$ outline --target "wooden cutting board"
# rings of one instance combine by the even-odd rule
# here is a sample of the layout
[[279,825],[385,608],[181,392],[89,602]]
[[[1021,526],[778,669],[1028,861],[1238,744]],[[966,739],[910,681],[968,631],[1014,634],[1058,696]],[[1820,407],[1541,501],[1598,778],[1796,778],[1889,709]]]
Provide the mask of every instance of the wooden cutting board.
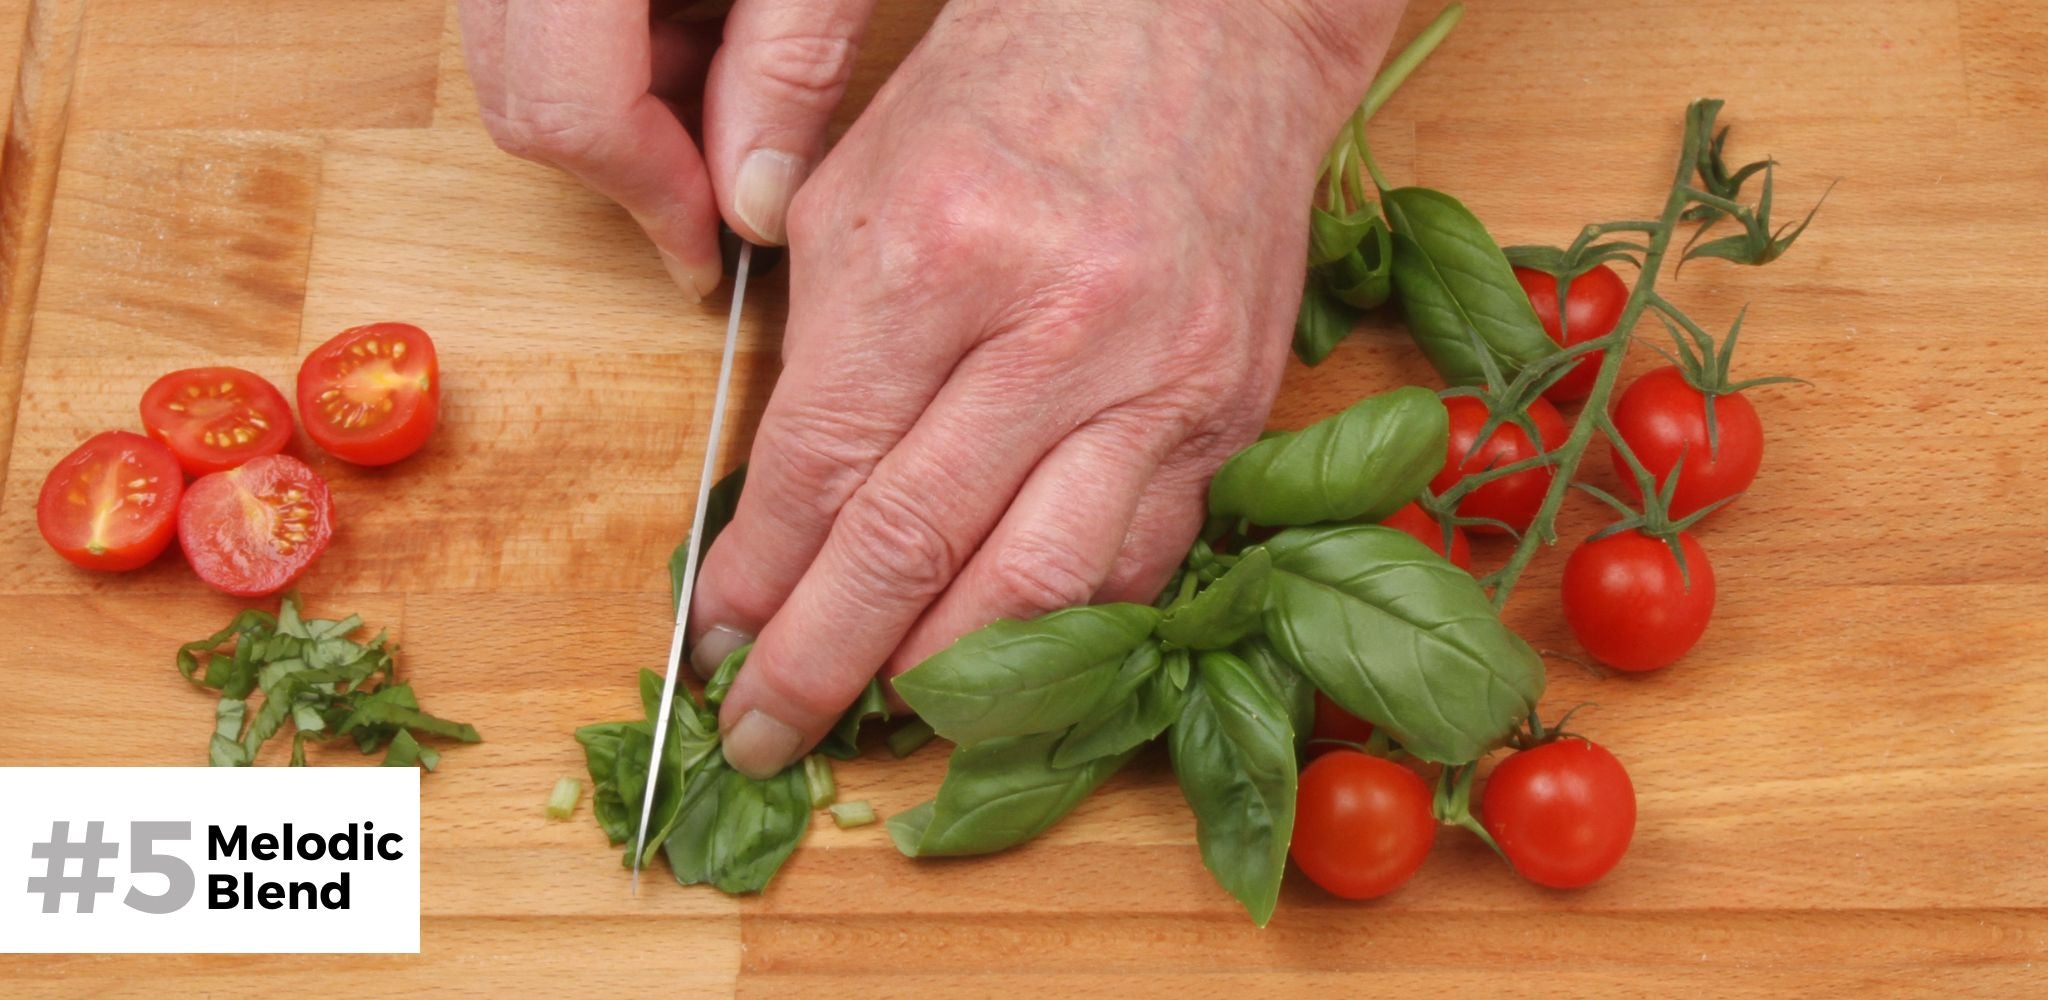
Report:
[[[1879,991],[2020,994],[2038,990],[2048,947],[2048,516],[2048,397],[2033,359],[2048,318],[2039,248],[2048,166],[2048,7],[1981,0],[1615,4],[1592,0],[1501,0],[1475,5],[1451,41],[1373,124],[1381,161],[1392,175],[1456,192],[1507,242],[1564,241],[1585,221],[1640,216],[1657,205],[1688,98],[1725,96],[1739,154],[1780,156],[1780,212],[1804,208],[1839,180],[1811,232],[1785,260],[1761,271],[1701,263],[1669,287],[1710,326],[1750,303],[1743,371],[1802,374],[1814,384],[1755,393],[1772,439],[1757,489],[1701,532],[1722,584],[1713,630],[1682,665],[1649,677],[1614,676],[1553,659],[1551,707],[1590,702],[1580,724],[1626,760],[1641,796],[1640,830],[1626,862],[1599,886],[1563,895],[1521,884],[1467,836],[1447,831],[1415,882],[1377,904],[1344,904],[1291,877],[1272,927],[1256,931],[1202,868],[1168,767],[1146,757],[1034,845],[990,860],[916,865],[897,856],[881,829],[817,828],[768,894],[743,900],[657,883],[637,899],[588,816],[548,824],[539,809],[553,780],[582,770],[573,727],[635,712],[634,671],[659,663],[668,637],[665,558],[687,522],[725,299],[684,307],[624,214],[557,174],[497,152],[477,124],[452,11],[431,0],[0,0],[0,82],[16,98],[3,169],[6,320],[0,331],[0,765],[202,763],[211,701],[175,677],[172,649],[225,623],[239,603],[204,591],[175,557],[125,577],[88,576],[46,552],[33,529],[33,501],[48,466],[93,431],[135,425],[138,393],[163,370],[205,363],[241,364],[288,386],[300,356],[345,325],[396,318],[426,326],[441,345],[447,390],[443,430],[423,455],[381,472],[319,462],[336,489],[341,534],[302,588],[314,613],[360,612],[400,635],[403,661],[431,708],[476,723],[489,742],[453,750],[424,784],[424,945],[419,957],[0,958],[6,993],[95,995],[346,990],[369,994],[1063,995],[1515,992],[1806,995]],[[1315,371],[1293,370],[1272,421],[1294,427],[1427,371],[1381,320]],[[900,766],[879,753],[839,769],[842,790],[893,814],[930,794],[943,760],[930,749]],[[933,17],[936,0],[882,5],[847,117]],[[773,380],[782,291],[772,280],[749,306],[741,410],[756,415]],[[1561,551],[1539,561],[1510,615],[1540,647],[1571,653],[1554,601]],[[1598,515],[1576,500],[1566,537],[1584,535]]]

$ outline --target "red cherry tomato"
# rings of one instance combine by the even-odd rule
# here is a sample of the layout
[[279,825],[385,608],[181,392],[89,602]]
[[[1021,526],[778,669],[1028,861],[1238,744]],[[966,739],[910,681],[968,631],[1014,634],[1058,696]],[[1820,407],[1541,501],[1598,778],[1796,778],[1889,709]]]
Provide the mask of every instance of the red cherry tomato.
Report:
[[[1603,263],[1572,279],[1566,288],[1566,318],[1569,328],[1560,332],[1556,277],[1541,271],[1518,267],[1513,272],[1527,295],[1547,335],[1565,348],[1610,334],[1623,312],[1630,290],[1617,273]],[[1583,400],[1590,393],[1597,378],[1600,356],[1596,352],[1574,363],[1572,370],[1545,391],[1544,396],[1556,404]]]
[[1607,750],[1584,739],[1566,738],[1515,753],[1494,769],[1481,794],[1480,821],[1522,877],[1551,888],[1577,888],[1595,882],[1614,867],[1629,846],[1636,820],[1636,798],[1630,779],[1620,762]]
[[1715,579],[1706,554],[1689,532],[1678,535],[1685,556],[1689,587],[1667,542],[1635,531],[1625,531],[1577,545],[1565,563],[1562,580],[1562,605],[1567,622],[1585,650],[1604,664],[1626,671],[1651,671],[1674,663],[1696,644],[1708,625],[1715,599]]
[[199,476],[228,469],[258,456],[279,453],[291,439],[294,426],[289,406],[280,391],[259,375],[233,367],[205,367],[174,371],[158,379],[145,391],[140,406],[142,424],[150,435],[169,446],[188,475]]
[[1382,896],[1406,882],[1421,866],[1433,843],[1437,826],[1431,810],[1432,795],[1424,781],[1412,771],[1390,761],[1356,751],[1339,749],[1325,754],[1308,764],[1299,777],[1296,820],[1290,854],[1297,866],[1314,882],[1336,895],[1354,900]]
[[[1625,390],[1613,409],[1614,426],[1661,488],[1683,455],[1683,465],[1668,513],[1680,518],[1746,490],[1755,479],[1761,463],[1764,442],[1761,423],[1752,404],[1739,393],[1721,394],[1714,399],[1715,443],[1709,448],[1704,394],[1687,383],[1682,372],[1672,365],[1646,372]],[[1610,449],[1610,458],[1631,498],[1641,496],[1633,475],[1619,451]]]
[[[1539,436],[1534,443],[1517,423],[1503,423],[1482,443],[1476,439],[1488,416],[1485,403],[1471,396],[1453,396],[1443,401],[1449,415],[1449,442],[1446,465],[1430,483],[1431,492],[1442,495],[1464,476],[1528,459],[1563,442],[1567,433],[1562,419],[1553,405],[1540,398],[1532,402],[1527,413]],[[1531,524],[1552,482],[1554,470],[1547,466],[1517,473],[1488,483],[1464,498],[1456,508],[1459,516],[1496,519],[1522,532]],[[1500,529],[1477,524],[1470,529],[1473,533],[1498,534]]]
[[196,574],[210,586],[236,596],[254,597],[277,593],[298,579],[324,551],[332,536],[333,506],[327,484],[301,461],[285,454],[256,458],[236,468],[202,477],[188,488],[177,520],[180,543]]
[[167,547],[173,535],[185,478],[175,455],[164,445],[132,432],[110,431],[91,437],[55,465],[44,480],[37,504],[37,525],[44,539],[60,556],[83,568],[106,571],[127,571],[149,563]]
[[1336,741],[1365,744],[1371,737],[1375,729],[1371,723],[1351,714],[1319,690],[1314,693],[1314,720],[1308,752],[1313,755],[1338,748],[1331,744],[1315,741]]
[[[1417,503],[1411,502],[1379,522],[1408,534],[1423,542],[1440,555],[1445,555],[1441,524]],[[1462,528],[1453,527],[1449,561],[1468,572],[1473,568],[1469,538]]]
[[310,437],[323,449],[344,461],[371,466],[390,464],[411,455],[426,443],[437,422],[440,385],[436,352],[432,340],[420,328],[404,323],[380,323],[348,329],[314,350],[303,363],[297,379],[298,406]]

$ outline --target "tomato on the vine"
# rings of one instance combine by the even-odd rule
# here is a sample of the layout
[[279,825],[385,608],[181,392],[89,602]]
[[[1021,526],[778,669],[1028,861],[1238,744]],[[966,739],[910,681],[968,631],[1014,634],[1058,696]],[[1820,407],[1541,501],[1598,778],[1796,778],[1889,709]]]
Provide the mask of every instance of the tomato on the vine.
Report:
[[[1567,435],[1563,419],[1552,404],[1541,398],[1532,401],[1526,412],[1538,435],[1535,441],[1515,421],[1502,422],[1482,443],[1477,438],[1488,417],[1488,405],[1476,397],[1460,395],[1443,400],[1449,417],[1449,439],[1446,464],[1429,485],[1433,494],[1443,494],[1465,476],[1526,460],[1562,443]],[[1548,465],[1519,472],[1486,483],[1461,500],[1455,511],[1460,517],[1495,519],[1523,532],[1533,521],[1553,481],[1554,469]],[[1473,533],[1500,534],[1499,528],[1488,525],[1473,525]]]
[[163,444],[130,432],[109,431],[92,437],[53,466],[42,485],[36,508],[38,529],[51,548],[70,562],[87,569],[118,572],[137,568],[157,558],[173,537],[185,479],[175,454]]
[[1312,755],[1336,748],[1328,743],[1320,744],[1314,741],[1339,741],[1349,743],[1364,744],[1373,736],[1374,728],[1372,724],[1348,712],[1318,689],[1314,694],[1314,720],[1308,752]]
[[[1616,430],[1662,489],[1676,467],[1680,477],[1669,506],[1670,517],[1681,518],[1746,490],[1756,478],[1764,445],[1762,425],[1752,404],[1739,392],[1718,393],[1713,400],[1714,440],[1709,442],[1706,395],[1691,384],[1677,366],[1665,366],[1643,374],[1622,393],[1611,414]],[[1610,449],[1611,460],[1629,496],[1641,497],[1635,477],[1618,449]]]
[[1369,899],[1392,892],[1418,871],[1434,842],[1437,826],[1432,810],[1432,792],[1416,773],[1386,759],[1340,748],[1312,760],[1299,777],[1296,818],[1290,853],[1297,866],[1312,880],[1332,894],[1351,899]]
[[348,329],[315,349],[302,364],[297,381],[298,406],[309,435],[319,446],[336,457],[355,464],[375,466],[396,462],[416,452],[430,437],[438,417],[440,378],[434,343],[422,329],[405,323],[378,323]]
[[[1514,275],[1528,297],[1547,335],[1564,348],[1607,335],[1618,322],[1629,296],[1629,288],[1614,270],[1601,263],[1570,280],[1566,287],[1565,327],[1561,332],[1557,304],[1557,278],[1544,271],[1522,267],[1514,267]],[[1557,404],[1581,400],[1591,393],[1602,357],[1596,351],[1575,362],[1569,372],[1545,390],[1544,396]]]
[[140,405],[141,422],[149,434],[170,447],[186,472],[196,477],[228,469],[256,457],[280,452],[292,438],[294,424],[291,411],[282,393],[263,377],[242,369],[222,366],[184,369],[164,375],[145,390]]
[[1648,671],[1668,666],[1688,652],[1705,632],[1715,601],[1715,578],[1705,551],[1688,531],[1677,534],[1685,556],[1684,574],[1667,542],[1631,529],[1580,543],[1568,557],[1562,574],[1563,613],[1576,638],[1589,654],[1605,664],[1626,671]]
[[236,468],[202,477],[188,488],[178,516],[178,537],[189,563],[202,581],[228,594],[245,597],[265,596],[283,589],[299,578],[326,549],[332,535],[333,505],[327,485],[311,468],[287,454],[256,458]]
[[1469,572],[1473,568],[1469,538],[1463,528],[1454,526],[1451,531],[1451,546],[1447,555],[1444,546],[1444,536],[1441,524],[1417,503],[1411,502],[1380,521],[1383,526],[1395,528],[1423,542],[1440,555],[1444,555],[1455,565]]
[[1551,888],[1577,888],[1595,882],[1614,867],[1629,846],[1636,820],[1636,801],[1632,783],[1620,762],[1607,749],[1581,738],[1563,738],[1514,753],[1493,770],[1481,794],[1480,821],[1519,874],[1531,881]]

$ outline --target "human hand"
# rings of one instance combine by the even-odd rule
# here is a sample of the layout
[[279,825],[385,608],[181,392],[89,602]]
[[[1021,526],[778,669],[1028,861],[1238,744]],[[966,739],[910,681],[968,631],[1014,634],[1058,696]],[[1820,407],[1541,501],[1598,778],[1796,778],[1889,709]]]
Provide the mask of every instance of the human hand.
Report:
[[759,428],[738,512],[706,556],[691,615],[694,666],[705,672],[752,635],[759,639],[722,708],[725,755],[745,774],[772,775],[816,742],[879,668],[891,676],[994,618],[1025,618],[1086,601],[1151,600],[1202,524],[1206,483],[1222,459],[1257,435],[1277,390],[1304,275],[1306,214],[1322,151],[1367,84],[1399,16],[1400,2],[1349,3],[1340,15],[1314,2],[1218,0],[955,0],[797,197],[789,215],[791,292],[782,373]]
[[[781,244],[788,203],[822,153],[827,122],[844,91],[872,0],[737,0],[723,21],[689,18],[703,3],[637,0],[461,0],[460,13],[467,61],[486,128],[500,146],[516,155],[562,168],[624,207],[649,235],[675,282],[697,302],[722,280],[717,231],[721,213],[739,234],[757,243]],[[702,156],[692,132],[702,132]]]

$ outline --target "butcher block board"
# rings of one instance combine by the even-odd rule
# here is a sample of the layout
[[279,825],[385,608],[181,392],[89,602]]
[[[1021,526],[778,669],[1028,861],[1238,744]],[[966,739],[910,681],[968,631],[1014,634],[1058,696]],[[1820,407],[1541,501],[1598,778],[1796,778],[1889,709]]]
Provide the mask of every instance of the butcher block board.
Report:
[[[1641,797],[1637,838],[1622,866],[1594,888],[1563,894],[1520,883],[1471,837],[1448,830],[1413,883],[1378,903],[1342,903],[1290,875],[1273,925],[1259,931],[1200,866],[1191,821],[1161,756],[1145,756],[1036,843],[985,861],[910,863],[877,826],[841,832],[822,820],[767,893],[743,900],[656,880],[638,896],[586,813],[550,824],[539,807],[556,778],[582,772],[573,727],[637,712],[634,672],[660,663],[668,637],[665,559],[687,525],[727,298],[685,306],[623,213],[555,172],[499,153],[479,127],[451,8],[426,0],[0,0],[0,53],[14,104],[4,163],[5,325],[0,331],[0,765],[161,765],[202,763],[211,702],[172,671],[172,649],[223,624],[242,602],[205,592],[175,556],[124,577],[79,572],[43,548],[32,522],[38,483],[55,460],[96,430],[134,427],[141,388],[172,367],[235,363],[289,386],[299,357],[346,325],[400,318],[433,332],[446,378],[442,430],[420,456],[382,471],[313,459],[337,494],[339,536],[301,588],[312,610],[390,623],[425,703],[483,731],[423,781],[423,949],[416,957],[19,957],[0,959],[0,991],[12,995],[272,994],[970,996],[1486,995],[2038,994],[2048,953],[2048,398],[2036,358],[2048,317],[2040,244],[2048,179],[2048,6],[1988,1],[1611,3],[1594,0],[1494,0],[1474,5],[1452,39],[1372,125],[1388,173],[1458,194],[1507,242],[1566,241],[1587,220],[1641,217],[1658,205],[1689,98],[1724,96],[1738,155],[1779,157],[1779,211],[1802,210],[1835,185],[1810,234],[1773,267],[1688,266],[1670,293],[1713,327],[1751,303],[1740,371],[1810,379],[1754,392],[1771,438],[1757,488],[1701,530],[1721,585],[1713,629],[1681,665],[1651,676],[1609,675],[1576,663],[1554,597],[1561,550],[1538,560],[1509,615],[1552,659],[1549,699],[1626,761]],[[1366,393],[1431,376],[1380,318],[1318,369],[1291,371],[1272,424],[1299,427]],[[747,304],[735,462],[774,379],[783,296],[779,273]],[[841,791],[892,815],[930,795],[944,759],[933,747],[900,765],[878,751],[838,769]],[[881,5],[844,118],[850,118],[936,13],[926,0]],[[1596,528],[1598,512],[1575,498],[1565,537]],[[1403,37],[1435,9],[1418,2]]]

